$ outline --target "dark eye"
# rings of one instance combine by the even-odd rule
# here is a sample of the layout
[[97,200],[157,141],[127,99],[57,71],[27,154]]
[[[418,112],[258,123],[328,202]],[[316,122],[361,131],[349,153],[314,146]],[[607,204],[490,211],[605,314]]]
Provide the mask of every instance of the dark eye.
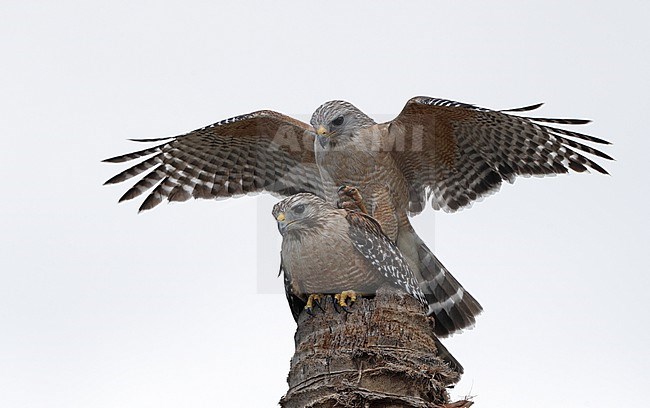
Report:
[[330,123],[335,126],[339,126],[343,124],[344,118],[343,116],[340,116],[336,118]]
[[293,212],[297,214],[299,214],[303,213],[305,209],[305,205],[303,204],[301,204],[294,207],[293,208]]

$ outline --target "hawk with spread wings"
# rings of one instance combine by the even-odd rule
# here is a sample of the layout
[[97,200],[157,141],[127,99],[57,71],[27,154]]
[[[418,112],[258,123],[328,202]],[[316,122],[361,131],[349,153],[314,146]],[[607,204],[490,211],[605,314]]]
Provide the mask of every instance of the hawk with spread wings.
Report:
[[114,163],[144,159],[105,182],[111,185],[145,173],[119,200],[129,200],[149,191],[139,210],[151,209],[163,201],[184,201],[190,198],[221,198],[265,191],[284,196],[302,192],[314,193],[334,204],[337,200],[337,188],[342,185],[356,186],[363,196],[370,215],[378,221],[384,232],[398,247],[409,264],[427,300],[431,315],[461,303],[464,315],[452,317],[448,323],[449,333],[472,324],[482,307],[452,276],[417,235],[409,222],[409,216],[420,213],[430,201],[434,209],[456,211],[497,190],[504,180],[512,183],[516,176],[545,175],[593,170],[607,174],[606,170],[584,154],[611,160],[610,156],[584,143],[609,144],[604,140],[554,126],[584,124],[589,121],[578,119],[531,118],[521,114],[538,108],[542,104],[504,111],[497,111],[446,100],[426,97],[415,97],[408,101],[401,113],[391,121],[379,124],[347,101],[330,101],[320,106],[313,114],[310,125],[276,112],[264,110],[224,120],[180,136],[157,139],[138,139],[144,142],[161,142],[156,146],[105,160]]

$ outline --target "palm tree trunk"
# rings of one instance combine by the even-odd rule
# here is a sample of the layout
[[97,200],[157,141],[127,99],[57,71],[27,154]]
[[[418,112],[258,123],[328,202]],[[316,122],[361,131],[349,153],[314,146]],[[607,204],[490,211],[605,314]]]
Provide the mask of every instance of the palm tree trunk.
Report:
[[[299,319],[295,339],[296,350],[292,359],[288,378],[289,390],[279,403],[283,408],[376,407],[441,407],[450,402],[446,388],[458,381],[461,375],[442,359],[438,351],[440,345],[432,330],[433,320],[425,315],[420,304],[410,296],[389,292],[381,292],[373,299],[359,299],[351,308],[349,313],[335,311],[331,298],[323,301],[325,311],[315,310],[315,317],[303,312]],[[468,401],[462,401],[454,407],[469,407],[472,403]],[[448,354],[447,360],[454,364],[455,360]]]

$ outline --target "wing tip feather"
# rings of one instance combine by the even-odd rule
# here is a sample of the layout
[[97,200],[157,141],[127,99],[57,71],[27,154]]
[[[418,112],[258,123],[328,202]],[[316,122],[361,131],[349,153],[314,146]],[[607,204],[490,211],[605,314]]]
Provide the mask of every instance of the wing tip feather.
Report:
[[535,110],[539,108],[544,105],[544,101],[539,103],[535,104],[517,108],[512,108],[508,109],[500,110],[500,112],[525,112]]

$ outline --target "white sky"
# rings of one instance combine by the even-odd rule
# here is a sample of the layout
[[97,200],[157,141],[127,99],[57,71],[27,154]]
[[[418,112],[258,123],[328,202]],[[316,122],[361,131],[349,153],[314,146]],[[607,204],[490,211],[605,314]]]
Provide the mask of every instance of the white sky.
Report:
[[276,200],[269,196],[223,201],[196,201],[163,206],[137,216],[138,201],[117,206],[116,201],[129,185],[102,187],[102,182],[125,167],[100,163],[101,159],[141,148],[126,138],[173,136],[234,115],[267,108],[305,118],[326,99],[345,99],[379,119],[398,113],[407,99],[416,95],[442,97],[497,109],[547,102],[540,115],[594,119],[594,123],[580,129],[615,143],[604,149],[618,160],[604,164],[613,176],[575,175],[543,179],[521,179],[467,211],[449,215],[428,211],[414,220],[415,227],[444,263],[485,308],[475,328],[444,341],[467,371],[452,396],[474,395],[480,408],[646,406],[650,354],[648,252],[647,180],[650,8],[647,2],[354,2],[260,2],[228,5],[210,1],[27,2],[6,0],[0,3],[0,112],[2,203],[0,262],[0,406],[6,408],[57,407],[273,407],[285,391],[295,327],[277,276],[280,239],[269,211]]

